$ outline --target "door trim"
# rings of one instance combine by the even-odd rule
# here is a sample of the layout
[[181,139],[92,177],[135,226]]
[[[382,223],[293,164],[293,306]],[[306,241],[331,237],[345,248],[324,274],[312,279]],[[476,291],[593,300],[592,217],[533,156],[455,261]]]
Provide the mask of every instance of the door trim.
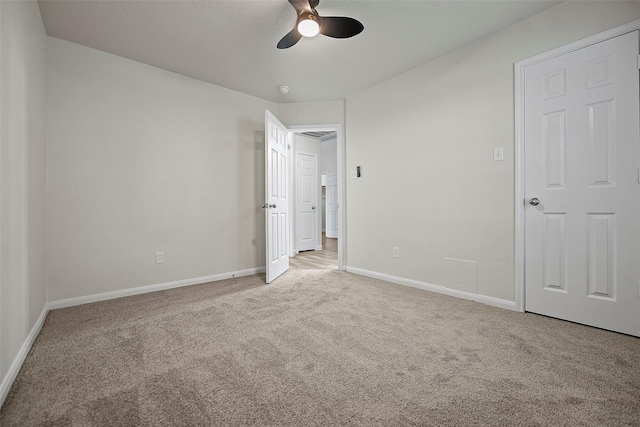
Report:
[[306,131],[304,132],[336,131],[337,135],[337,158],[338,190],[339,212],[338,221],[338,269],[344,271],[347,259],[346,246],[346,230],[347,226],[346,215],[346,197],[345,150],[343,129],[343,125],[339,124],[325,124],[323,125],[305,125],[287,126],[288,130],[293,132]]
[[524,121],[525,99],[524,92],[525,72],[528,67],[544,61],[635,31],[640,29],[640,19],[631,22],[600,33],[522,60],[514,63],[515,91],[515,213],[515,299],[516,311],[525,312],[525,226],[525,201],[524,164]]

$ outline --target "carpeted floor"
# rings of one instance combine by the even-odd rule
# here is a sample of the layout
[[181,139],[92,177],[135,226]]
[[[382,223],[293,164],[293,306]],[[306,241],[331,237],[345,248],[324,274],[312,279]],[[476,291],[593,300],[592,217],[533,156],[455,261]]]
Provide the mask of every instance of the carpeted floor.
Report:
[[285,425],[289,426],[340,425],[368,426],[437,425],[640,425],[640,339],[530,314],[521,314],[333,270],[291,270],[271,285],[264,285],[261,277],[254,276],[51,311],[0,413],[1,426],[106,426],[186,426]]

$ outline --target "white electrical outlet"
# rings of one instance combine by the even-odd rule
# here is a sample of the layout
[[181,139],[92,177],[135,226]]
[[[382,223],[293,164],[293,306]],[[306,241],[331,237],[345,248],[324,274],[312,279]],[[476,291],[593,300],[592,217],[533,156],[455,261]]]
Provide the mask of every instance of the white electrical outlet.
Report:
[[157,252],[156,255],[156,263],[159,264],[164,263],[164,256],[163,252]]
[[357,171],[353,170],[352,172],[351,170],[351,178],[353,179],[357,178]]
[[493,161],[495,162],[504,160],[504,148],[502,147],[495,147],[493,151]]
[[400,251],[399,247],[394,247],[393,250],[393,257],[395,258],[399,258],[400,256]]

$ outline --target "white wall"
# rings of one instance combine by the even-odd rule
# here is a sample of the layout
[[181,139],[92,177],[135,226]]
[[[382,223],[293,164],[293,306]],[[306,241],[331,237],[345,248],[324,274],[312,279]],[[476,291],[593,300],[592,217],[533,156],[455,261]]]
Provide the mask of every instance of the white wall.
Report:
[[336,124],[344,124],[345,117],[344,101],[335,101],[333,102],[288,103],[282,104],[278,104],[277,115],[278,119],[286,126],[311,125]]
[[[249,269],[264,266],[264,214],[260,208],[264,197],[264,109],[276,110],[276,104],[62,40],[49,38],[48,109],[49,119],[47,239],[49,294],[52,301]],[[155,252],[164,252],[164,264],[156,265]]]
[[46,37],[38,6],[35,1],[10,2],[2,1],[0,5],[1,25],[0,63],[1,89],[0,120],[1,125],[0,144],[1,171],[0,234],[1,238],[0,277],[0,382],[5,387],[10,381],[10,367],[16,362],[29,334],[36,324],[47,302],[45,258],[46,121],[45,101],[46,97]]
[[[468,290],[468,283],[462,285],[468,264],[443,259],[453,258],[477,262],[477,281],[471,292],[510,301],[514,299],[514,62],[639,18],[640,2],[565,2],[506,29],[347,99],[347,171],[362,165],[362,179],[347,179],[348,216],[348,266],[427,283]],[[492,149],[501,146],[505,148],[505,162],[492,162]],[[400,247],[401,258],[393,258],[393,246]]]
[[[338,170],[337,161],[337,139],[333,138],[322,142],[321,146],[322,156],[322,174]],[[324,186],[323,189],[323,193],[325,193],[321,198],[322,226],[322,231],[326,230],[326,194]]]

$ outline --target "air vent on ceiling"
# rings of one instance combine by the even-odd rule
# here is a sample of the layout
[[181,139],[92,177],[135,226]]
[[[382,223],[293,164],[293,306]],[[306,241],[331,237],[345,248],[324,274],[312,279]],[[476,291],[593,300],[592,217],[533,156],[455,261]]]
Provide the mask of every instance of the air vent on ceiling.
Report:
[[299,134],[306,136],[316,138],[322,140],[320,141],[324,141],[335,138],[337,134],[335,131],[319,131],[317,132],[302,132]]

